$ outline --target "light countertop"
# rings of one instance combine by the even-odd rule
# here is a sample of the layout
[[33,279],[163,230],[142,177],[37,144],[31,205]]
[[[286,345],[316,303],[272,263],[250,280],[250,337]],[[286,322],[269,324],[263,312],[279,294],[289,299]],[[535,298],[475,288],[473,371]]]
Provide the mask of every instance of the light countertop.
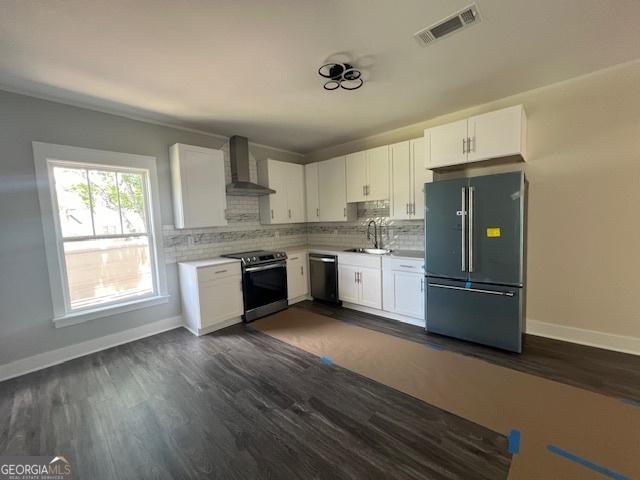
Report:
[[[306,246],[302,246],[289,247],[282,249],[288,252],[293,252],[303,250],[307,250],[310,252],[330,254],[372,255],[372,254],[353,252],[344,252],[353,246],[338,246],[314,245]],[[407,258],[418,259],[424,259],[424,251],[416,250],[395,250],[389,254],[380,256],[383,257]]]
[[220,265],[232,263],[238,263],[241,261],[238,259],[229,258],[221,257],[217,257],[209,259],[194,261],[183,262],[179,262],[179,264],[188,266],[194,268],[200,268],[204,267]]

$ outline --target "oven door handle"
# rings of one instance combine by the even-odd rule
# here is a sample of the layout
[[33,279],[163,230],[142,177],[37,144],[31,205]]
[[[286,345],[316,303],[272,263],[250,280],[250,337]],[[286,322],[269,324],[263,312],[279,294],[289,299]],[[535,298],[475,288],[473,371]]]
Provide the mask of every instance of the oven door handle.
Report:
[[279,263],[260,266],[245,268],[244,272],[255,272],[273,269],[278,268],[285,268],[286,264],[283,262],[279,262]]

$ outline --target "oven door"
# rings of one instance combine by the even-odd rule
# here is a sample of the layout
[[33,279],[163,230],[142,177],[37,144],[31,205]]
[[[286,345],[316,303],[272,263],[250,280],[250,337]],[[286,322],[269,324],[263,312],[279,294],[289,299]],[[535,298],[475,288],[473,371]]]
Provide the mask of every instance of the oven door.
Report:
[[287,298],[287,287],[286,262],[279,262],[268,264],[248,267],[244,269],[243,278],[243,282],[245,314],[245,320],[250,321],[254,319],[282,309],[288,307]]

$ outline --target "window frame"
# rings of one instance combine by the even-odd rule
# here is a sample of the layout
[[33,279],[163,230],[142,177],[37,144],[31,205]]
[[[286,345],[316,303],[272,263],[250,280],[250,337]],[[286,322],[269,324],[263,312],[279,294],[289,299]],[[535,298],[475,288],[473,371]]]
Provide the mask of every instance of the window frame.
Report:
[[[39,142],[32,141],[38,193],[40,204],[44,238],[53,309],[53,321],[56,327],[72,325],[95,319],[168,302],[165,262],[162,247],[161,217],[159,205],[160,201],[155,157]],[[61,166],[121,172],[142,173],[144,180],[145,209],[147,232],[142,235],[148,238],[150,262],[154,289],[151,293],[79,308],[71,309],[68,278],[64,253],[64,239],[61,228],[53,172],[54,166]],[[110,238],[134,237],[140,234],[92,236],[88,239],[101,237]]]

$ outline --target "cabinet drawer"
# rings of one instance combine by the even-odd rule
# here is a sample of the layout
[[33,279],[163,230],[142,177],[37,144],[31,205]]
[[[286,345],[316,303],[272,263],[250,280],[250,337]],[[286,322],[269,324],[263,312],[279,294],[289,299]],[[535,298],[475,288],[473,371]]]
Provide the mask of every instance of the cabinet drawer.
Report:
[[384,270],[404,271],[408,272],[419,273],[424,273],[424,260],[403,258],[383,257],[382,262],[382,266]]
[[381,260],[379,256],[370,255],[366,254],[354,253],[338,253],[338,259],[339,265],[347,265],[381,269]]
[[199,282],[212,280],[241,274],[240,262],[232,262],[223,264],[198,268],[198,280]]

